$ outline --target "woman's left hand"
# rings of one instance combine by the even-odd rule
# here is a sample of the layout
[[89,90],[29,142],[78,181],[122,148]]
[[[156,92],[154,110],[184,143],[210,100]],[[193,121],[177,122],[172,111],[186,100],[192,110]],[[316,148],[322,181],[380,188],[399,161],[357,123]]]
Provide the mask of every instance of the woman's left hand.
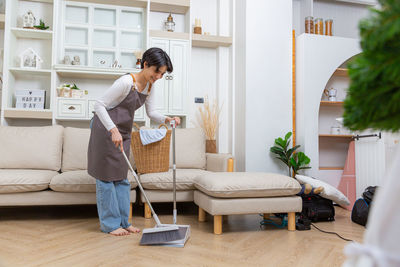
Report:
[[165,122],[167,124],[171,124],[169,123],[173,120],[175,120],[176,124],[176,126],[180,125],[181,120],[180,119],[179,117],[175,117],[171,118],[172,117],[166,117]]

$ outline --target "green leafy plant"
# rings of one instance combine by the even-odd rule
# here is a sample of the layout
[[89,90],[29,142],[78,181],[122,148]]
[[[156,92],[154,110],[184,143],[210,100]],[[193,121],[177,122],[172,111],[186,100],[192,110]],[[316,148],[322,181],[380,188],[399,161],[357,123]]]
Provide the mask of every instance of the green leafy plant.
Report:
[[359,25],[360,32],[362,53],[356,56],[353,61],[348,64],[350,81],[350,85],[347,96],[344,102],[344,125],[352,130],[377,129],[381,130],[396,131],[400,129],[400,19],[400,1],[396,0],[380,0],[381,9],[372,9],[369,17],[361,21]]
[[79,89],[75,83],[74,83],[72,87],[70,88],[76,90],[80,90],[80,87]]
[[303,169],[308,169],[312,167],[306,166],[310,163],[310,159],[302,152],[295,152],[301,145],[297,145],[291,148],[289,148],[292,136],[292,132],[288,132],[284,138],[278,137],[275,141],[275,145],[270,148],[270,152],[276,155],[276,158],[282,161],[288,168],[288,175],[291,176],[293,172],[295,176],[299,171]]
[[34,28],[42,30],[45,30],[49,28],[49,26],[46,26],[43,20],[40,20],[40,24],[32,27],[34,27]]

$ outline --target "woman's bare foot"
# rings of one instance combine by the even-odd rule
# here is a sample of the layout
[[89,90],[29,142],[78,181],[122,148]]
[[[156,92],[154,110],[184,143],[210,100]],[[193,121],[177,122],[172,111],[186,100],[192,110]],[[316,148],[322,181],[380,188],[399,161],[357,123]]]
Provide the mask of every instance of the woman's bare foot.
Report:
[[124,229],[131,233],[140,233],[140,229],[137,228],[132,226],[132,225],[127,228]]
[[130,233],[130,232],[122,228],[119,228],[111,232],[108,233],[115,236],[122,236],[129,235]]

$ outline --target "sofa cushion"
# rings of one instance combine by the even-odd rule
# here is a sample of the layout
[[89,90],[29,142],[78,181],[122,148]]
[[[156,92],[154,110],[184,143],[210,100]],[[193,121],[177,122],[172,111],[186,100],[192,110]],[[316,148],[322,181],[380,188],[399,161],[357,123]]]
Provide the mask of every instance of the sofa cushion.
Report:
[[28,169],[51,170],[59,171],[61,167],[62,144],[63,134],[63,126],[29,127],[18,127],[2,126],[0,129],[0,168],[7,169]]
[[[87,159],[88,145],[90,137],[90,129],[75,128],[71,127],[66,127],[64,130],[63,151],[62,158],[62,172],[80,170],[87,170]],[[132,154],[131,150],[129,158],[133,168],[135,168],[135,163]]]
[[[184,129],[176,129],[176,167],[184,169],[205,169],[206,167],[205,137],[203,130],[200,128],[186,128]],[[170,160],[170,167],[172,167],[172,141],[171,139]]]
[[[51,179],[49,187],[54,191],[63,192],[96,192],[96,179],[89,175],[86,170],[80,170],[76,171],[70,171],[59,174],[55,176]],[[128,170],[128,179],[131,184],[131,188],[135,188],[137,185],[131,172]]]
[[64,130],[63,151],[62,158],[62,172],[80,170],[87,170],[87,158],[88,146],[90,135],[90,129],[84,129],[78,128],[66,127]]
[[293,178],[283,175],[270,173],[244,172],[218,172],[214,173],[210,173],[200,176],[195,179],[195,187],[199,190],[210,196],[225,198],[267,197],[284,196],[289,196],[297,194],[301,189],[300,184]]
[[[140,175],[140,179],[142,186],[146,189],[171,190],[172,190],[173,186],[173,173],[171,169],[167,172],[157,173],[152,173],[144,174]],[[210,173],[208,171],[197,169],[177,169],[176,174],[176,186],[177,190],[186,190],[195,189],[194,182],[195,178],[201,175]]]
[[39,191],[47,189],[52,178],[59,173],[55,171],[43,170],[5,169],[0,169],[0,193],[9,193],[28,192]]

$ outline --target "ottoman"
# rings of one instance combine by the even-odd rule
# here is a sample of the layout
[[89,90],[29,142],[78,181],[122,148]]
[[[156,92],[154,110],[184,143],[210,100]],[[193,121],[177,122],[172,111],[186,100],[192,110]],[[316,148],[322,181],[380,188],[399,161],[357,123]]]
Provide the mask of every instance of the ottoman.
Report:
[[220,172],[201,175],[195,179],[194,184],[197,190],[194,193],[194,203],[199,206],[199,222],[205,221],[205,211],[214,216],[214,234],[222,234],[222,215],[247,214],[256,214],[261,213],[265,214],[274,213],[288,213],[288,231],[295,231],[295,212],[301,212],[302,208],[302,202],[301,197],[295,195],[301,190],[300,184],[294,179],[284,175],[268,173],[244,172]]

